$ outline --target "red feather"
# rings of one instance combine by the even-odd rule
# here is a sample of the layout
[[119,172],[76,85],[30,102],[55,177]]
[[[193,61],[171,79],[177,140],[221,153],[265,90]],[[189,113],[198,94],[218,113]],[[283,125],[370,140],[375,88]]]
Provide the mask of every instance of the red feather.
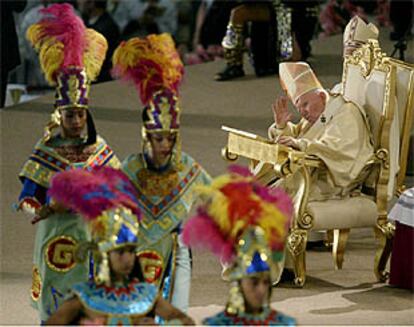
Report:
[[40,11],[46,16],[39,22],[44,26],[43,31],[43,35],[52,36],[63,43],[65,51],[64,52],[64,59],[62,67],[75,66],[83,66],[83,56],[85,45],[85,37],[84,39],[85,27],[81,18],[76,15],[73,8],[70,4],[65,3],[61,4],[54,4]]

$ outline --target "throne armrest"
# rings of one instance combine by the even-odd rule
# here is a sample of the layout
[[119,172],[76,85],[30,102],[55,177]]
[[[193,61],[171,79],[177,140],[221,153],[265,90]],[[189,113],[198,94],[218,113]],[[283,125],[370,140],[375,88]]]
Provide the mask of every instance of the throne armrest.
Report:
[[298,174],[299,182],[299,186],[295,195],[294,208],[295,213],[292,224],[292,228],[296,229],[297,228],[310,229],[313,225],[313,217],[307,210],[309,199],[309,193],[311,185],[311,171],[315,168],[320,168],[324,166],[323,161],[314,155],[307,155],[306,153],[297,151],[291,151],[288,155],[288,159],[283,170],[281,168],[281,177],[286,177],[292,174]]

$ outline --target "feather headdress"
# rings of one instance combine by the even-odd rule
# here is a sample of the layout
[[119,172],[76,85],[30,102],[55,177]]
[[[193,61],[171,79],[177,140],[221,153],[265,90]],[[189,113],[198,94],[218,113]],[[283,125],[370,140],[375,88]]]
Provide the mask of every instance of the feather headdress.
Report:
[[174,42],[172,38],[169,34],[164,33],[160,35],[150,35],[144,38],[133,38],[125,42],[122,42],[115,51],[113,57],[113,73],[115,77],[127,82],[133,83],[138,91],[142,103],[145,107],[146,115],[148,118],[144,123],[147,132],[170,131],[179,129],[179,113],[178,100],[179,86],[182,80],[184,72],[184,68],[178,53],[175,48]]
[[174,42],[169,34],[164,33],[160,35],[150,35],[144,38],[133,38],[125,42],[122,42],[115,51],[113,57],[113,73],[116,77],[128,82],[132,82],[138,90],[143,105],[148,105],[153,95],[166,89],[178,96],[179,88],[184,72],[184,68],[178,53],[175,48]]
[[55,175],[51,181],[51,186],[48,191],[48,195],[57,203],[79,214],[89,223],[92,237],[98,245],[100,250],[105,252],[126,244],[137,242],[138,222],[141,214],[137,204],[137,195],[133,186],[126,176],[121,171],[108,167],[100,167],[90,171],[79,169],[62,172]]
[[98,273],[96,277],[96,282],[110,284],[110,268],[108,256],[109,251],[129,245],[136,246],[138,242],[139,220],[141,216],[137,203],[137,195],[134,187],[122,171],[107,167],[98,167],[90,171],[79,169],[66,171],[56,174],[52,179],[48,194],[54,202],[81,215],[86,221],[89,227],[93,244],[92,249],[99,252],[100,261],[98,265]]
[[201,195],[207,198],[206,204],[199,207],[197,214],[189,219],[183,229],[183,240],[185,244],[195,247],[204,247],[208,249],[225,263],[232,264],[237,267],[237,278],[258,271],[263,268],[263,264],[251,267],[250,266],[256,253],[268,253],[266,260],[262,257],[264,261],[268,260],[270,264],[280,259],[283,251],[293,209],[290,197],[280,189],[270,189],[256,182],[253,177],[246,169],[236,166],[231,166],[228,174],[217,177],[210,186],[204,186],[199,188]]
[[47,81],[52,86],[57,86],[56,107],[60,109],[67,108],[82,108],[87,107],[88,103],[89,84],[98,76],[105,57],[108,46],[105,38],[94,30],[86,28],[81,18],[76,15],[71,5],[64,3],[62,4],[54,4],[41,10],[43,17],[39,22],[30,26],[26,34],[27,38],[38,52],[41,66]]
[[150,35],[144,38],[132,38],[126,42],[122,42],[114,52],[113,59],[113,75],[121,80],[132,83],[136,88],[139,94],[141,101],[144,106],[142,136],[144,150],[148,145],[148,133],[167,132],[172,132],[176,134],[173,164],[180,169],[181,165],[181,143],[179,130],[180,124],[180,110],[178,102],[179,87],[183,78],[184,70],[183,64],[176,49],[171,35],[165,33],[158,35]]

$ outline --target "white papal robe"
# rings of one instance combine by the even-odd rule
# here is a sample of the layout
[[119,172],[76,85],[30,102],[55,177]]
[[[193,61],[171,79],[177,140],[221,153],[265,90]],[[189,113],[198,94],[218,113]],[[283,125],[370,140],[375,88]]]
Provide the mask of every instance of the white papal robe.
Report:
[[[284,129],[279,129],[273,124],[269,129],[269,139],[276,140],[281,135],[297,138],[299,149],[309,155],[313,155],[320,159],[325,165],[321,168],[316,168],[311,171],[311,184],[309,201],[317,201],[345,197],[360,186],[367,175],[367,163],[373,158],[374,152],[368,120],[364,111],[353,103],[346,101],[340,94],[329,96],[326,107],[319,120],[312,125],[303,118],[299,123],[295,124],[289,122]],[[297,186],[297,173],[282,182],[287,191],[292,194]]]

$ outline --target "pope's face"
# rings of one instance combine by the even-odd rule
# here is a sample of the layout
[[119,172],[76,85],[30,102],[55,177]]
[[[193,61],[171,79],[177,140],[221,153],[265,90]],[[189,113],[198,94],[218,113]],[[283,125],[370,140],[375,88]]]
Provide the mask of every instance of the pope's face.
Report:
[[302,117],[312,124],[314,124],[319,118],[325,109],[326,101],[326,96],[324,92],[315,91],[311,91],[304,94],[297,99],[295,105]]
[[250,277],[246,277],[241,280],[241,289],[245,299],[246,311],[253,313],[260,312],[269,299],[271,286],[270,273],[267,272],[259,275]]

